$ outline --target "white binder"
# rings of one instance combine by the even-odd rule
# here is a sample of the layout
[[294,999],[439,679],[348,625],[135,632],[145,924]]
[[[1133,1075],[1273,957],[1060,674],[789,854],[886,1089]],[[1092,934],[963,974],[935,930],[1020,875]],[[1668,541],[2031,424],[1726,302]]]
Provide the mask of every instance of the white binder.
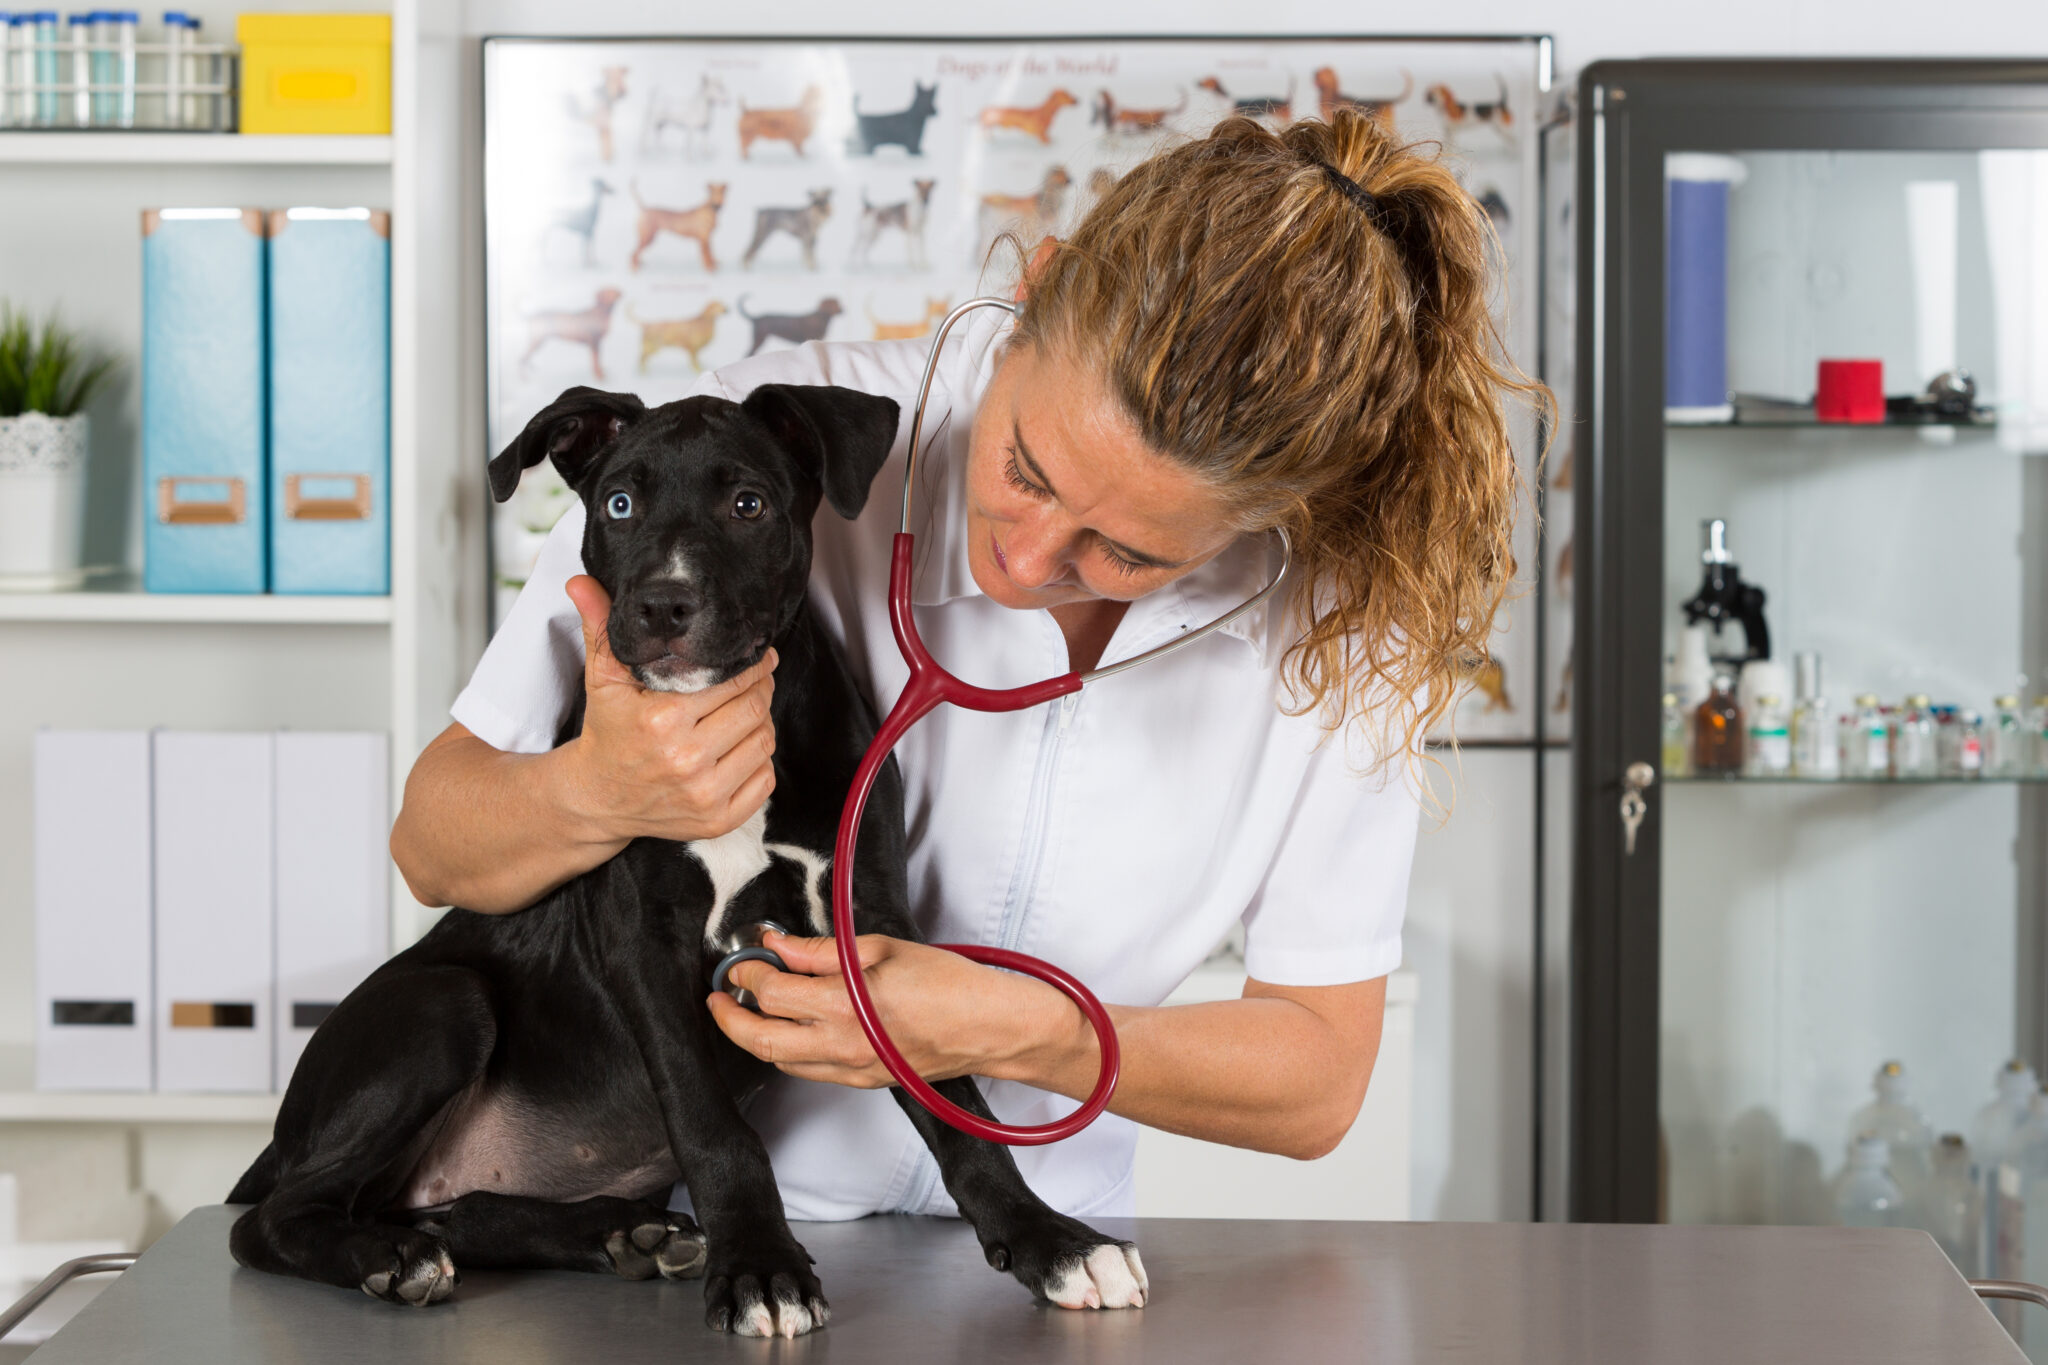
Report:
[[41,731],[34,736],[34,894],[36,925],[36,1084],[42,1090],[146,1091],[152,1087],[151,814],[151,746],[148,732]]
[[157,1088],[162,1092],[269,1092],[273,1073],[273,736],[268,733],[198,733],[159,731],[154,736],[155,799],[156,1019]]
[[276,962],[274,1015],[277,1033],[274,1088],[283,1092],[313,1030],[345,995],[385,959],[389,934],[388,811],[387,744],[383,733],[280,733],[275,736]]

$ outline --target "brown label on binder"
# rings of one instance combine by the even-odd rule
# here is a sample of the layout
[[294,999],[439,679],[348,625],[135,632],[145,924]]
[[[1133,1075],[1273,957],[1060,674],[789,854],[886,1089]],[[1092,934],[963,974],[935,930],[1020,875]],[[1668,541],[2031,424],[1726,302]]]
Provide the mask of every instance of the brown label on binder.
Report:
[[183,525],[216,525],[241,523],[246,517],[246,491],[244,481],[238,476],[164,476],[159,478],[157,488],[157,515],[161,523]]
[[371,511],[371,477],[366,474],[337,474],[303,473],[287,475],[285,481],[285,508],[287,517],[293,520],[315,521],[367,520]]
[[255,1007],[253,1003],[239,1002],[193,1002],[173,1001],[170,1008],[170,1021],[173,1028],[235,1028],[242,1029],[255,1027]]

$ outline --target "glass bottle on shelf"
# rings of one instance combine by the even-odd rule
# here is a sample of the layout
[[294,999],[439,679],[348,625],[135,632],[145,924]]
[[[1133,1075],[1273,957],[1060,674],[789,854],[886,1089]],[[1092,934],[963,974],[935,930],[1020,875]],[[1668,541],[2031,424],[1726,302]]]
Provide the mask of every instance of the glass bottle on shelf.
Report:
[[1781,777],[1790,770],[1791,754],[1787,714],[1777,694],[1762,694],[1757,699],[1757,703],[1749,719],[1745,774],[1754,777]]
[[1843,726],[1840,733],[1841,772],[1844,777],[1868,778],[1888,776],[1890,771],[1890,738],[1888,726],[1875,694],[1865,693],[1855,697],[1856,710]]
[[1933,1149],[1931,1178],[1927,1201],[1926,1230],[1931,1233],[1958,1271],[1968,1278],[1982,1274],[1979,1263],[1983,1205],[1983,1194],[1971,1177],[1972,1154],[1961,1134],[1949,1133],[1942,1135]]
[[1667,779],[1689,776],[1691,772],[1690,731],[1687,712],[1677,693],[1669,692],[1662,695],[1661,748],[1660,760],[1663,773]]
[[1994,713],[1985,733],[1984,776],[1996,778],[2014,778],[2026,775],[2032,746],[2017,696],[2007,694],[1994,698]]
[[1732,675],[1721,671],[1713,676],[1708,695],[1696,710],[1693,731],[1693,765],[1696,772],[1702,774],[1730,775],[1740,773],[1743,767],[1745,740],[1741,709],[1734,692],[1735,681]]
[[1936,726],[1926,694],[1913,694],[1908,696],[1892,727],[1892,776],[1903,779],[1924,779],[1936,777],[1939,771]]
[[1997,1232],[1998,1172],[2030,1115],[2032,1102],[2039,1092],[2035,1071],[2020,1058],[2012,1058],[1994,1075],[1994,1098],[1977,1112],[1971,1133],[1975,1179],[1981,1193],[1984,1211],[1982,1244],[1979,1250],[1981,1272],[1987,1276],[2011,1278],[1999,1259]]
[[1958,713],[1956,742],[1956,775],[1968,779],[1982,777],[1984,768],[1984,741],[1985,729],[1982,714],[1971,710],[1964,710]]
[[1871,1135],[1884,1141],[1889,1152],[1888,1169],[1907,1200],[1906,1225],[1914,1225],[1930,1177],[1933,1135],[1927,1122],[1911,1098],[1902,1064],[1895,1060],[1884,1063],[1873,1076],[1875,1098],[1852,1115],[1848,1128],[1850,1136]]
[[1961,776],[1959,708],[1948,703],[1929,707],[1929,713],[1934,723],[1937,774],[1944,778]]
[[1888,1170],[1888,1146],[1882,1138],[1872,1134],[1861,1134],[1851,1140],[1845,1168],[1835,1183],[1834,1202],[1838,1222],[1844,1227],[1904,1227],[1903,1192]]
[[1835,720],[1824,694],[1820,655],[1804,651],[1795,657],[1797,698],[1791,719],[1791,770],[1794,775],[1810,779],[1830,779],[1839,776],[1841,766]]

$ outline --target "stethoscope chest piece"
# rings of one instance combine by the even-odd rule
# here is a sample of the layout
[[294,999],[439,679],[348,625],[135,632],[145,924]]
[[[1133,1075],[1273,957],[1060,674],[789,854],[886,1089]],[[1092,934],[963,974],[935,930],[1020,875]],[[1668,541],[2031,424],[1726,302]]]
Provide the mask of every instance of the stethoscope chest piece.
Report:
[[759,1013],[759,1006],[754,994],[728,980],[731,970],[742,962],[761,961],[771,964],[777,971],[787,971],[786,963],[775,953],[764,946],[766,933],[773,932],[787,936],[788,932],[775,922],[763,920],[735,926],[719,942],[717,947],[724,954],[714,967],[711,980],[711,991],[727,991],[741,1006]]

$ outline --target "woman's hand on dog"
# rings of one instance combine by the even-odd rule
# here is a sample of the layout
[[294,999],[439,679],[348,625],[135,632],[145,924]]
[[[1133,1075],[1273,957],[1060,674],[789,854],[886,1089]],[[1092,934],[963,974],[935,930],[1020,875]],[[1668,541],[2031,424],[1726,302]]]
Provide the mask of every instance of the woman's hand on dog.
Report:
[[[1055,989],[1026,977],[986,967],[943,949],[880,935],[860,935],[856,942],[867,989],[896,1047],[919,1075],[932,1082],[966,1074],[1027,1081],[1040,1074],[1049,1051],[1081,1049],[1093,1057],[1094,1036],[1082,1015]],[[842,981],[835,940],[769,933],[764,945],[779,955],[791,970],[783,972],[760,960],[734,966],[728,979],[754,994],[763,1013],[748,1011],[724,991],[711,993],[708,1005],[717,1024],[741,1048],[794,1076],[861,1088],[882,1088],[894,1083],[862,1032]]]
[[611,599],[595,578],[578,574],[566,587],[580,614],[584,639],[586,709],[581,734],[566,747],[575,753],[572,803],[592,842],[619,843],[642,836],[682,841],[719,837],[742,824],[766,801],[774,788],[774,729],[770,713],[776,655],[772,649],[757,663],[729,680],[692,694],[649,691],[609,651],[606,630]]

